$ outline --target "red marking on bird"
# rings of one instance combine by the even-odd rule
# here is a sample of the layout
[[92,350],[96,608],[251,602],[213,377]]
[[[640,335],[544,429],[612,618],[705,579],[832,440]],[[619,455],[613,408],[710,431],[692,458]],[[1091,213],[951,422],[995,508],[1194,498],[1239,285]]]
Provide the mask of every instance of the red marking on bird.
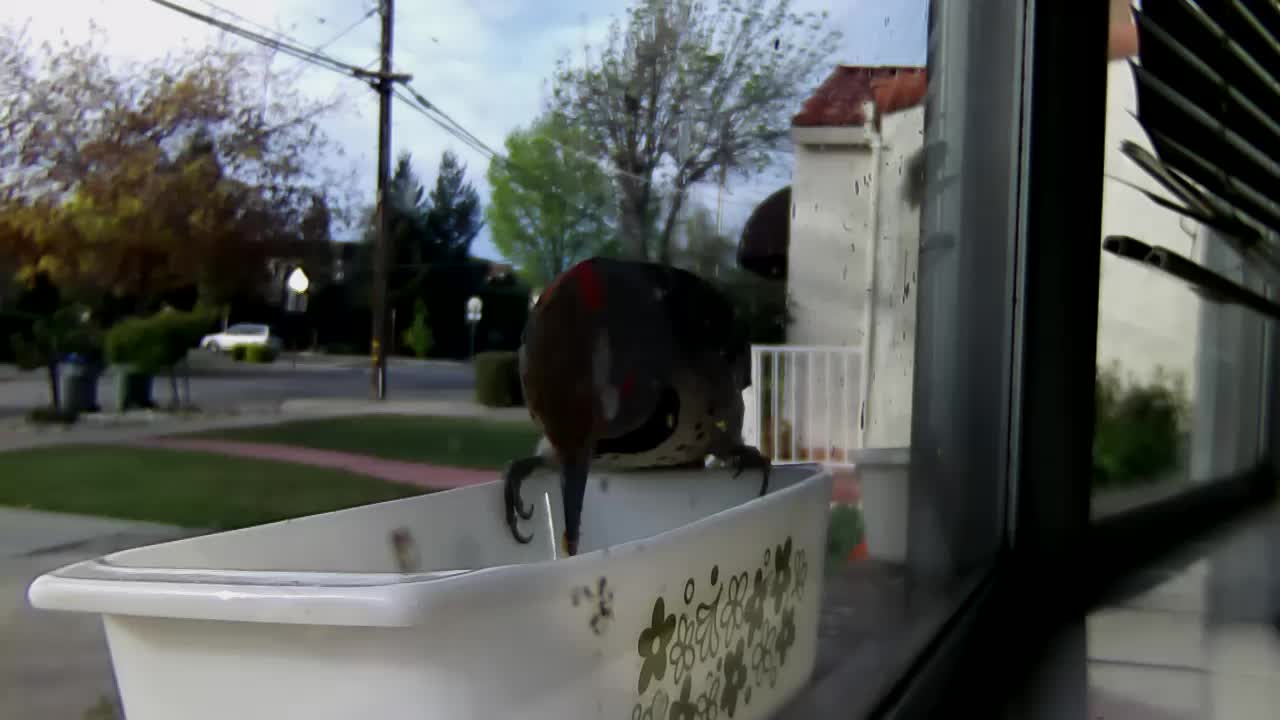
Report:
[[581,292],[584,304],[592,311],[599,311],[604,306],[604,291],[602,282],[597,272],[588,264],[584,262],[569,271]]

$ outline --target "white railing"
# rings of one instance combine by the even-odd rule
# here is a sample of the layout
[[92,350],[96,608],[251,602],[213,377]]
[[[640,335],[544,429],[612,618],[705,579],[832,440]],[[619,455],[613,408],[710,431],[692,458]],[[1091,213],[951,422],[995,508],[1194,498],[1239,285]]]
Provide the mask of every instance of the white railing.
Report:
[[745,392],[744,441],[759,448],[777,464],[816,462],[837,465],[851,465],[854,451],[862,446],[864,427],[862,408],[864,361],[861,347],[831,346],[756,345],[752,347],[752,385]]

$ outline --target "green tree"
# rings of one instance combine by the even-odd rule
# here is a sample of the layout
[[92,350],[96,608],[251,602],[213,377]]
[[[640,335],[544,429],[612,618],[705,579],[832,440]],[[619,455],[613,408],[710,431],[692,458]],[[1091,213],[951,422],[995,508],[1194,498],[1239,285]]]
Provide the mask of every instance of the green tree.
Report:
[[505,141],[506,157],[492,160],[487,175],[492,191],[486,215],[494,244],[502,254],[519,268],[524,279],[535,287],[543,287],[575,262],[595,255],[616,254],[617,246],[612,221],[617,206],[609,178],[594,159],[583,152],[583,137],[559,114],[547,114],[528,128],[512,132]]
[[[389,274],[389,284],[393,297],[402,298],[416,295],[429,264],[438,258],[438,254],[428,234],[428,217],[430,206],[426,199],[426,192],[413,168],[411,153],[403,152],[398,158],[389,184],[387,212],[390,250],[394,259]],[[370,233],[377,229],[371,227]]]
[[[629,257],[670,261],[673,235],[690,186],[728,172],[747,174],[767,166],[786,139],[792,114],[826,68],[840,34],[826,28],[825,14],[792,12],[790,0],[722,0],[712,3],[689,0],[635,0],[624,22],[616,21],[605,44],[579,64],[566,60],[559,65],[552,82],[552,108],[566,115],[587,136],[592,153],[619,171],[619,221],[624,251]],[[660,186],[670,187],[658,208]]]
[[84,353],[94,350],[100,342],[96,329],[87,319],[88,311],[85,307],[74,305],[65,305],[48,314],[34,317],[30,335],[16,334],[9,339],[18,365],[27,370],[45,369],[49,392],[50,408],[57,409],[62,405],[58,379],[62,358],[68,353]]
[[730,298],[736,309],[735,315],[741,331],[754,343],[775,344],[785,342],[787,325],[791,322],[790,310],[785,279],[764,278],[739,267],[736,261],[736,244],[732,238],[717,229],[714,214],[706,206],[694,205],[684,223],[683,244],[673,252],[673,263],[702,277],[718,287]]
[[428,197],[428,207],[426,217],[426,232],[431,252],[431,260],[460,260],[469,257],[471,244],[484,225],[478,192],[466,178],[466,168],[452,151],[446,150],[442,155],[435,185]]
[[676,254],[675,264],[704,277],[713,279],[727,277],[740,271],[736,263],[736,244],[733,239],[718,230],[714,213],[700,204],[692,207],[684,224],[684,245]]
[[428,311],[425,301],[419,298],[415,302],[413,319],[411,324],[403,333],[403,343],[410,348],[418,358],[425,358],[432,348],[433,339],[428,320]]
[[[392,301],[399,307],[422,295],[430,267],[443,263],[455,264],[468,258],[471,243],[483,227],[478,193],[465,176],[465,168],[451,151],[444,151],[436,182],[429,195],[425,190],[413,166],[411,153],[400,153],[388,186],[389,253],[392,259],[388,280]],[[372,247],[378,233],[376,210],[370,207],[365,213],[364,243]],[[361,267],[358,280],[361,286],[371,288],[372,267]]]

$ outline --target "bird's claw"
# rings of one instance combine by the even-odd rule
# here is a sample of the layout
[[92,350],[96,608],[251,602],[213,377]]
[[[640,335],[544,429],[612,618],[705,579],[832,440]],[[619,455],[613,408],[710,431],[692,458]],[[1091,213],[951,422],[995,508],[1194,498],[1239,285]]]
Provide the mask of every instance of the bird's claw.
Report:
[[543,464],[542,458],[536,456],[513,461],[504,474],[504,498],[506,522],[514,539],[521,544],[528,544],[532,539],[532,534],[522,534],[518,527],[518,519],[528,520],[532,518],[535,509],[533,505],[526,506],[520,496],[520,488],[524,479]]
[[733,466],[735,470],[733,477],[739,477],[743,471],[750,468],[761,470],[763,475],[762,484],[759,493],[761,497],[768,492],[771,461],[756,448],[748,445],[741,445],[732,450]]

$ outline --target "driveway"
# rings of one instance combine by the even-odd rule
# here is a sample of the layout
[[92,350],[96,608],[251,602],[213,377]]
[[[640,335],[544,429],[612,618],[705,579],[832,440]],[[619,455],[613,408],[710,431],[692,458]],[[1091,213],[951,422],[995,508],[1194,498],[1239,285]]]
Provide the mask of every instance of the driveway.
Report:
[[100,706],[104,699],[116,702],[116,690],[100,619],[95,615],[39,611],[29,607],[26,597],[27,585],[39,575],[65,565],[120,550],[191,535],[195,532],[161,525],[13,509],[0,507],[0,718],[31,720],[107,720]]

